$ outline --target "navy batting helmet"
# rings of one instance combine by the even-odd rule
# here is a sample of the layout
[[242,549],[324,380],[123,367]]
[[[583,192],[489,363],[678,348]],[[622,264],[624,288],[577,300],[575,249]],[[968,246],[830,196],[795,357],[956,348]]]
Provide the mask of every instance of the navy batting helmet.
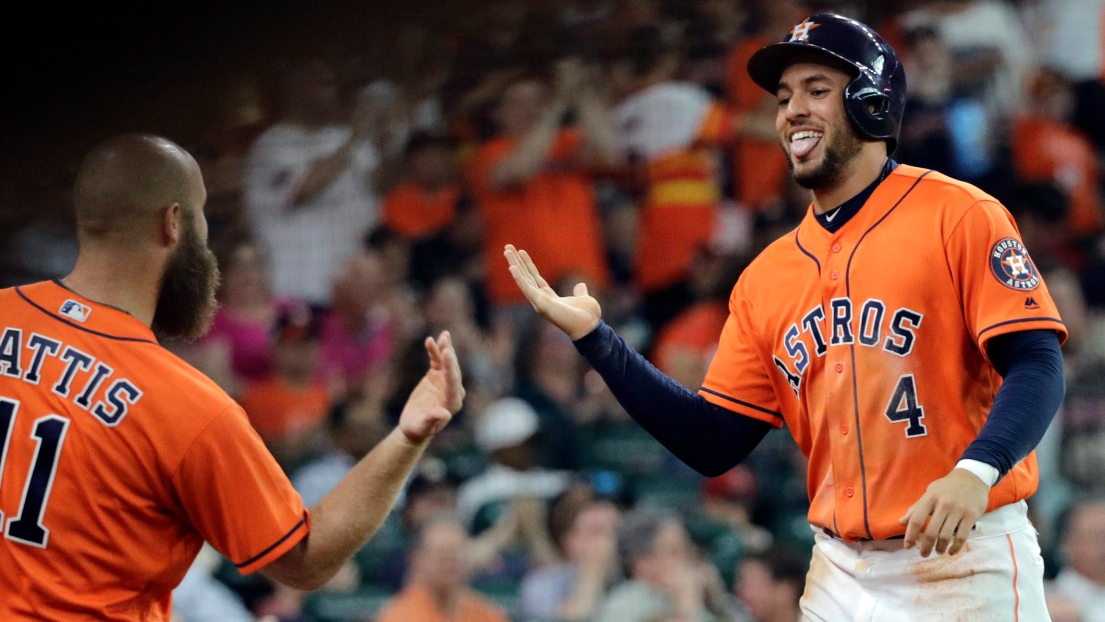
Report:
[[889,154],[896,148],[905,101],[906,85],[904,70],[894,49],[873,29],[855,20],[831,13],[814,14],[794,27],[784,41],[769,45],[757,51],[749,60],[747,69],[752,80],[767,91],[775,93],[782,73],[795,57],[810,52],[827,55],[854,69],[855,75],[844,91],[845,111],[852,125],[860,135],[876,140],[886,140]]

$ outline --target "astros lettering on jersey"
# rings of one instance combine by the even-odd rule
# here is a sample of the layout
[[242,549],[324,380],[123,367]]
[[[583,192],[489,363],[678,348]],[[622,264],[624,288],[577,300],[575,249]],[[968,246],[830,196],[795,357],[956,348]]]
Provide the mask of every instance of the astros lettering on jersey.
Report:
[[172,589],[180,582],[205,540],[247,574],[261,568],[291,549],[306,535],[309,517],[300,498],[248,422],[244,412],[218,386],[161,347],[148,327],[123,311],[86,300],[54,281],[0,291],[0,569],[0,620],[51,619],[170,620]]
[[[818,223],[811,208],[798,229],[769,246],[742,275],[730,298],[730,315],[700,394],[713,404],[788,429],[809,461],[810,522],[850,541],[891,538],[905,533],[898,520],[932,482],[948,474],[984,425],[1002,379],[987,359],[986,342],[1003,333],[1037,329],[1055,330],[1064,341],[1067,332],[1010,215],[997,201],[974,187],[938,173],[903,165],[893,171],[849,222],[832,234]],[[1038,486],[1036,460],[1033,452],[990,490],[989,510],[1029,497]]]

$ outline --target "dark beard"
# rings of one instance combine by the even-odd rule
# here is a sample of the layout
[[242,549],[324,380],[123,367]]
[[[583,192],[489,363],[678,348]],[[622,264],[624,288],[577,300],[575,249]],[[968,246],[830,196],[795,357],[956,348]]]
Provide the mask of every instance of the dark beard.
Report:
[[185,217],[186,223],[179,246],[167,265],[163,276],[152,327],[160,339],[192,341],[204,335],[209,328],[217,307],[216,294],[220,278],[215,255],[200,239],[190,217]]
[[787,152],[787,159],[788,165],[797,183],[804,188],[814,190],[828,187],[837,184],[842,176],[845,168],[858,156],[862,149],[862,142],[853,133],[851,127],[847,126],[846,122],[837,124],[832,135],[839,137],[835,143],[826,145],[825,154],[819,166],[811,171],[796,174],[793,160]]

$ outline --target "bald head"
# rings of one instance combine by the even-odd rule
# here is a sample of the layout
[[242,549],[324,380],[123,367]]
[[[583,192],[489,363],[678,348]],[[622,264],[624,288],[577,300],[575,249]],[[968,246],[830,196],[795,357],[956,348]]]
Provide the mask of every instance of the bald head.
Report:
[[135,242],[141,241],[143,232],[156,230],[158,214],[165,208],[179,203],[183,215],[190,219],[197,209],[201,209],[206,198],[199,167],[189,154],[173,142],[156,136],[131,134],[114,137],[98,145],[84,160],[78,174],[74,190],[74,203],[81,239],[99,239],[120,237]]

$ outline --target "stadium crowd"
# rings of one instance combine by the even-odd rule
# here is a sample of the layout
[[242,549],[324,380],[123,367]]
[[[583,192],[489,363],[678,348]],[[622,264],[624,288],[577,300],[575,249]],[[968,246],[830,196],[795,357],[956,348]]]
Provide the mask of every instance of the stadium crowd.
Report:
[[[728,312],[728,295],[743,267],[765,245],[796,226],[808,207],[808,194],[791,181],[774,126],[776,104],[744,72],[749,56],[819,9],[849,14],[875,24],[902,56],[909,82],[908,105],[896,161],[943,171],[994,194],[1013,213],[1068,327],[1066,402],[1039,450],[1041,488],[1030,504],[1043,546],[1054,621],[1105,619],[1105,389],[1105,186],[1105,3],[1101,0],[900,0],[871,16],[860,2],[783,0],[491,0],[437,4],[354,45],[322,40],[241,75],[216,96],[220,112],[190,135],[173,136],[201,162],[208,190],[207,213],[223,276],[220,311],[208,336],[193,344],[166,344],[234,395],[310,507],[393,427],[404,399],[423,371],[422,337],[448,328],[461,355],[468,395],[464,409],[435,442],[386,525],[343,572],[316,595],[241,576],[210,550],[201,556],[175,595],[180,620],[431,621],[677,620],[794,622],[811,546],[804,459],[786,432],[772,433],[748,461],[721,477],[705,479],[682,464],[632,422],[561,332],[537,319],[508,274],[501,250],[507,242],[527,250],[559,289],[583,281],[601,298],[607,322],[668,375],[692,389],[700,386]],[[60,183],[7,238],[0,254],[0,286],[62,276],[71,266],[75,243]]]

